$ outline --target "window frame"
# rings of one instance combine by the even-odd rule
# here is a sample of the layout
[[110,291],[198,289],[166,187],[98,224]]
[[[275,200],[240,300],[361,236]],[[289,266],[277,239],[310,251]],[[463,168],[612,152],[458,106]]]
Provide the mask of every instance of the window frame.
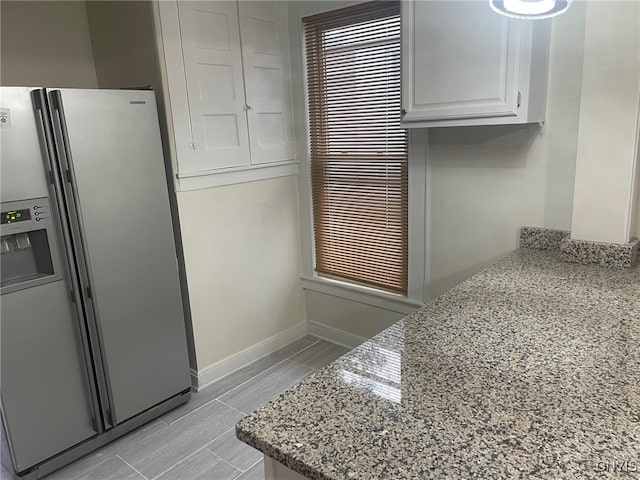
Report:
[[[302,280],[303,289],[319,292],[396,312],[408,314],[424,304],[427,298],[426,292],[427,278],[427,210],[426,203],[428,180],[427,129],[410,129],[408,139],[408,170],[409,174],[408,219],[408,289],[406,295],[398,294],[346,280],[330,278],[317,272],[315,262],[316,257],[314,235],[311,177],[309,95],[307,80],[307,63],[303,22],[301,15],[292,24],[296,37],[294,49],[299,49],[293,62],[299,66],[302,76],[300,88],[294,89],[294,108],[297,118],[305,121],[296,121],[296,148],[300,162],[299,186],[300,194],[301,232],[303,265]],[[329,11],[338,10],[344,3],[336,1],[336,7]],[[352,6],[354,2],[347,2],[347,6]],[[405,40],[401,36],[401,43]]]

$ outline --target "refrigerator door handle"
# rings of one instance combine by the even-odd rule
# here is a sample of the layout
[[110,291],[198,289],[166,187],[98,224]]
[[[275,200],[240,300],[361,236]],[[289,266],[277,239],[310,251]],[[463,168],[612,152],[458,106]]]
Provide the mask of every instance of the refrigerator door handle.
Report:
[[43,154],[47,164],[49,180],[53,187],[52,192],[55,204],[53,209],[56,213],[58,230],[62,237],[63,253],[68,262],[61,262],[70,266],[64,269],[69,279],[68,285],[71,303],[74,305],[75,319],[80,333],[79,338],[85,365],[86,379],[85,385],[92,407],[91,421],[93,430],[97,433],[102,433],[104,429],[101,424],[97,422],[96,415],[100,410],[99,400],[95,388],[91,386],[95,381],[95,376],[92,366],[92,358],[88,341],[89,337],[85,323],[81,321],[83,317],[81,308],[77,300],[77,295],[79,284],[76,273],[72,263],[74,258],[68,225],[63,220],[65,209],[63,198],[63,191],[55,161],[55,152],[50,120],[48,115],[45,89],[32,91],[32,100],[36,113],[36,126]]
[[111,415],[113,402],[112,390],[108,378],[107,364],[104,360],[104,347],[101,341],[100,323],[94,303],[96,299],[91,295],[91,274],[89,269],[82,226],[81,215],[77,200],[77,194],[73,178],[73,168],[67,131],[64,119],[64,113],[60,91],[55,90],[50,93],[54,135],[61,171],[67,176],[63,186],[70,227],[72,240],[75,247],[79,279],[79,283],[85,286],[77,289],[86,315],[90,339],[94,348],[92,349],[97,380],[101,401],[101,411],[104,424],[109,428],[117,424]]

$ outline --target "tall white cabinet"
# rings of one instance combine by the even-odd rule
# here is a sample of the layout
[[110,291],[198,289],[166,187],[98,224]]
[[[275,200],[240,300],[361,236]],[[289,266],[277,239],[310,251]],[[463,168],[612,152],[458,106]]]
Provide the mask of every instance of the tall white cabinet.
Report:
[[286,1],[158,1],[160,32],[166,69],[170,108],[172,112],[179,180],[182,189],[199,188],[296,173],[293,146],[290,66],[286,21]]
[[456,126],[544,122],[548,68],[550,20],[535,21],[513,19],[494,13],[485,1],[462,0],[430,1],[406,0],[402,3],[402,124],[406,127]]

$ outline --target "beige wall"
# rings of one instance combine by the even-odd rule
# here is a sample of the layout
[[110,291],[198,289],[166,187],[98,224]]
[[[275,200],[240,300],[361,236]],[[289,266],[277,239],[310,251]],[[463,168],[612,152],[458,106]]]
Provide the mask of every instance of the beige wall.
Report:
[[359,337],[370,338],[404,317],[407,313],[401,313],[381,308],[315,291],[305,290],[306,313],[309,321],[316,322],[331,328],[344,331]]
[[627,243],[631,236],[631,211],[638,130],[638,112],[640,96],[640,3],[636,1],[593,1],[587,3],[584,62],[577,163],[572,227],[572,238],[583,240],[616,243]]
[[524,225],[566,229],[571,229],[573,185],[576,157],[580,99],[585,9],[584,4],[575,2],[567,13],[553,20],[546,120],[545,126],[503,126],[430,129],[429,134],[429,189],[427,197],[429,231],[428,244],[427,298],[434,298],[518,247],[519,228]]
[[86,5],[98,87],[103,88],[119,88],[151,86],[158,91],[161,86],[161,76],[155,40],[154,21],[151,1],[99,1],[89,0]]
[[178,197],[197,357],[198,369],[201,370],[304,321],[305,317],[301,283],[301,267],[296,177],[292,176],[207,189],[178,193]]
[[97,86],[88,27],[85,2],[79,1],[60,2],[56,1],[33,2],[29,1],[4,1],[0,2],[1,19],[0,78],[2,85],[45,86],[93,88]]

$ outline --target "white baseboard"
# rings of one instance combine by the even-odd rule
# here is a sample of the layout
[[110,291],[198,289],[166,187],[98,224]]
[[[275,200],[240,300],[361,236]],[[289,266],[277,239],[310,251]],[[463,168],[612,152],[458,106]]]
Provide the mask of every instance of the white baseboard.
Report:
[[369,339],[326,325],[310,320],[308,320],[308,334],[348,348],[354,348]]
[[303,337],[307,334],[307,322],[301,322],[244,350],[223,359],[196,372],[192,371],[192,384],[196,390],[200,389],[261,358]]

